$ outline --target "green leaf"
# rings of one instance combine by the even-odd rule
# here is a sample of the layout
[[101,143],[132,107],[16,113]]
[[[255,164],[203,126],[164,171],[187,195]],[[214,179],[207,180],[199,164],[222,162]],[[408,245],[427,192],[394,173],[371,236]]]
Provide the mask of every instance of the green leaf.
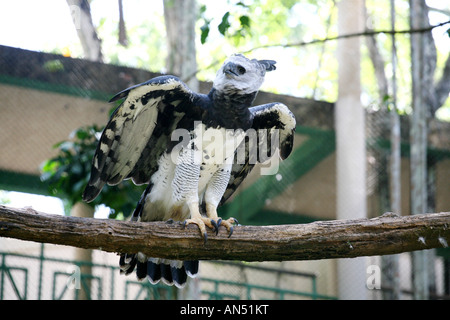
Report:
[[84,180],[81,180],[72,185],[72,190],[73,194],[80,194],[82,193],[84,188],[86,184]]
[[247,28],[249,29],[250,27],[250,18],[248,16],[244,15],[239,18],[239,19],[242,27]]
[[222,18],[222,20],[218,27],[219,32],[223,35],[225,35],[226,32],[231,25],[230,24],[228,20],[229,16],[230,16],[230,12],[226,12]]
[[80,129],[76,131],[76,135],[77,139],[82,140],[88,139],[90,134],[89,134],[88,130],[83,130],[85,129],[81,128]]
[[69,172],[73,175],[81,175],[83,171],[82,166],[80,163],[73,163],[70,168],[71,172]]
[[74,143],[70,141],[66,141],[62,143],[58,146],[61,151],[66,152],[67,152],[74,148]]
[[207,8],[206,5],[202,5],[200,6],[200,10],[199,10],[201,15],[203,15],[206,11]]
[[66,141],[62,141],[57,143],[52,146],[53,149],[57,149],[61,146],[60,145],[64,143]]
[[44,63],[43,68],[47,71],[51,73],[62,71],[64,71],[64,66],[62,62],[58,59],[54,59],[56,60],[50,60]]
[[41,170],[43,173],[50,174],[50,175],[54,173],[58,165],[58,162],[53,159],[48,159],[50,160],[46,160],[41,166]]
[[201,44],[203,44],[205,43],[207,38],[209,34],[210,29],[209,24],[209,20],[208,22],[204,22],[206,23],[200,28],[201,30]]
[[236,6],[242,6],[244,8],[249,8],[249,6],[244,3],[240,1],[237,3],[236,2]]

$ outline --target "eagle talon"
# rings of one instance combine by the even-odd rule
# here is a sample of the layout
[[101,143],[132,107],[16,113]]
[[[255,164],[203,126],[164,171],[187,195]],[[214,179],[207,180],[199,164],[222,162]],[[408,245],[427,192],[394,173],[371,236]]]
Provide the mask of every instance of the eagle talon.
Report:
[[214,230],[213,230],[217,236],[219,229],[219,227],[220,223],[215,223],[217,222],[212,219],[210,221],[210,222],[212,225]]
[[233,225],[232,227],[231,225],[229,232],[228,238],[230,238],[233,233],[234,229]]
[[222,222],[222,218],[218,218],[217,223],[217,227],[218,225],[216,235],[218,234],[219,228],[221,226]]
[[202,236],[204,240],[204,244],[206,245],[208,239],[206,227],[213,229],[213,231],[217,233],[218,231],[218,226],[216,222],[214,220],[202,217],[195,217],[190,219],[186,219],[183,223],[183,230],[189,224],[195,224],[198,226],[200,233]]
[[233,224],[239,225],[238,220],[234,218],[230,218],[226,220],[222,220],[222,218],[218,218],[217,223],[217,224],[220,228],[221,225],[225,226],[229,234],[228,237],[229,239],[233,233],[234,229]]

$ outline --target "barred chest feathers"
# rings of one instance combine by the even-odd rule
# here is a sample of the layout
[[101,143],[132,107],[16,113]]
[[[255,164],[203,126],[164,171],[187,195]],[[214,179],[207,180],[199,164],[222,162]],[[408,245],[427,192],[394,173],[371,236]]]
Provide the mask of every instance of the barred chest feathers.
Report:
[[230,174],[235,152],[245,136],[245,132],[241,130],[233,130],[222,128],[207,128],[204,124],[199,122],[193,131],[189,132],[189,142],[181,141],[179,145],[173,148],[171,153],[166,153],[160,158],[158,171],[152,177],[153,189],[147,196],[141,221],[167,220],[172,219],[181,221],[189,218],[189,212],[188,203],[197,201],[201,204],[206,195],[213,202],[219,202],[224,192],[230,178]]

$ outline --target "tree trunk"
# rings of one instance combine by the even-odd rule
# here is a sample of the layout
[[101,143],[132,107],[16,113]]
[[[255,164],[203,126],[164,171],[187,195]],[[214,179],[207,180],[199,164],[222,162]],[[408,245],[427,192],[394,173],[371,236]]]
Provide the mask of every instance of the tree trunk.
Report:
[[[388,80],[385,71],[385,62],[380,52],[375,35],[372,35],[365,37],[366,43],[374,70],[378,88],[380,105],[383,105],[385,97],[389,94],[389,89]],[[370,32],[374,31],[372,23],[372,18],[368,14],[366,6],[366,1],[364,1],[364,16],[366,23],[366,31]]]
[[450,92],[450,52],[449,54],[446,61],[443,72],[440,80],[436,83],[434,93],[435,97],[435,104],[432,109],[432,114],[434,115],[439,108],[444,105],[444,104],[447,100],[449,98]]
[[128,45],[128,39],[125,24],[123,10],[123,2],[122,0],[118,0],[119,8],[119,29],[118,40],[119,44],[125,47],[129,46]]
[[[390,113],[390,132],[391,152],[389,158],[389,191],[390,210],[401,215],[401,141],[400,118],[397,109],[397,81],[396,77],[397,61],[396,37],[394,33],[391,36],[392,47],[391,54],[392,75],[391,88],[391,99],[392,103]],[[399,300],[401,292],[399,261],[399,255],[382,256],[383,271],[384,279],[384,283],[393,290],[383,292],[384,299],[391,300]],[[390,1],[391,7],[391,25],[392,31],[395,31],[396,19],[395,0]]]
[[102,62],[103,58],[101,47],[101,40],[98,38],[96,30],[92,20],[90,5],[88,0],[66,0],[69,6],[71,15],[79,38],[83,49],[84,54],[84,58],[88,60]]
[[197,15],[197,7],[196,0],[164,0],[164,12],[166,28],[168,48],[167,61],[166,65],[168,72],[180,77],[194,92],[199,90],[198,81],[195,76],[197,69],[195,39],[195,26]]

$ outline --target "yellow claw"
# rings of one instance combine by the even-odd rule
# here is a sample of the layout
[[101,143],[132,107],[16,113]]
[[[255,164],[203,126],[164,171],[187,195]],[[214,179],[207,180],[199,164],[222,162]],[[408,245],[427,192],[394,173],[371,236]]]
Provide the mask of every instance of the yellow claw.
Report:
[[203,217],[200,213],[198,207],[198,203],[194,203],[190,205],[191,218],[185,220],[183,224],[183,228],[190,224],[196,224],[199,228],[200,233],[204,239],[205,245],[207,241],[207,234],[206,227],[212,228],[217,236],[220,226],[225,226],[229,234],[228,237],[232,237],[231,236],[234,230],[233,223],[238,225],[238,221],[234,218],[230,218],[226,220],[222,220],[222,218],[218,217],[217,214],[216,207],[208,204],[206,205],[207,217]]
[[237,224],[239,224],[237,219],[233,218],[230,218],[226,220],[222,220],[220,217],[218,223],[218,226],[225,226],[227,230],[229,233],[228,238],[231,237],[232,234],[234,230],[234,228],[233,224],[239,225]]
[[192,203],[189,207],[191,215],[191,218],[184,221],[183,228],[190,224],[196,224],[199,228],[200,232],[204,239],[205,245],[207,241],[207,237],[206,226],[210,228],[215,229],[215,226],[212,224],[210,219],[202,217],[199,211],[198,203]]
[[228,238],[232,235],[234,229],[233,224],[238,224],[238,220],[234,218],[230,218],[226,220],[222,220],[222,218],[218,217],[217,210],[216,206],[207,203],[206,206],[206,210],[207,216],[211,219],[211,223],[214,225],[215,229],[216,235],[218,234],[218,230],[221,225],[225,226],[227,230],[229,233]]

